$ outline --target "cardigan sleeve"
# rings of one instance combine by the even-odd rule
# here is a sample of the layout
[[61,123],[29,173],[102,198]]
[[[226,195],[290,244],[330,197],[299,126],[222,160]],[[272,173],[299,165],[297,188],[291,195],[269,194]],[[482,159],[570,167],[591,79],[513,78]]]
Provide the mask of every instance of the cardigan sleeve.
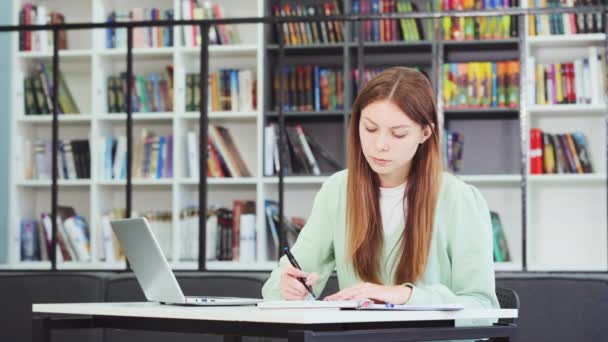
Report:
[[450,202],[451,211],[449,215],[447,237],[447,251],[451,264],[451,284],[436,283],[432,284],[414,284],[412,294],[407,304],[432,304],[453,303],[462,305],[466,308],[475,309],[488,309],[500,307],[495,292],[495,278],[493,260],[493,250],[490,215],[486,202],[479,191],[473,186],[462,183],[457,186]]
[[[332,203],[335,203],[335,196],[337,196],[337,188],[331,178],[325,182],[315,197],[312,210],[310,216],[301,231],[295,243],[290,250],[304,271],[308,273],[315,272],[319,274],[319,279],[313,288],[315,296],[319,297],[335,267],[335,260],[333,246],[333,230],[335,218],[331,213]],[[281,299],[279,288],[280,273],[284,265],[289,264],[288,259],[284,256],[280,259],[278,267],[273,270],[269,278],[265,283],[262,289],[262,295],[265,300],[276,300]]]

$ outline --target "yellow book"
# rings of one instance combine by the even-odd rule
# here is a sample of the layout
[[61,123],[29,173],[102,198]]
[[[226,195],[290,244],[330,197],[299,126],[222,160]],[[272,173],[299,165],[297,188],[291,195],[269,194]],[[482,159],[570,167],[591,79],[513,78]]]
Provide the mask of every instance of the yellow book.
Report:
[[[535,36],[537,35],[536,28],[536,16],[534,15],[529,15],[529,35],[531,36]],[[535,6],[535,0],[529,0],[529,8],[534,8]]]
[[536,104],[540,105],[544,105],[548,103],[546,101],[545,90],[545,82],[544,75],[545,69],[543,65],[541,64],[537,64],[536,67],[535,79],[536,87]]
[[555,63],[552,67],[555,71],[555,81],[556,93],[557,103],[563,103],[564,101],[564,97],[563,76],[562,74],[563,70],[563,65],[559,63]]

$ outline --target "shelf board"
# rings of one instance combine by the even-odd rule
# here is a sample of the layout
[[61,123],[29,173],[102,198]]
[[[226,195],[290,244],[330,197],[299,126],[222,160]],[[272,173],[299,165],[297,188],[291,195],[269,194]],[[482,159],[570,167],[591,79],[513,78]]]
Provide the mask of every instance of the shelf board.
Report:
[[[157,112],[153,113],[132,113],[132,120],[135,121],[149,122],[150,121],[167,121],[172,120],[175,115],[173,112]],[[107,113],[99,116],[100,120],[104,121],[113,122],[122,122],[126,123],[127,115],[126,113]]]
[[206,268],[209,270],[231,270],[238,271],[236,270],[251,271],[270,271],[277,267],[278,261],[247,262],[228,261],[206,261]]
[[512,261],[510,262],[494,262],[494,267],[495,271],[521,271],[522,267],[521,263]]
[[[89,114],[62,114],[58,116],[58,121],[62,123],[86,123],[90,122],[93,118],[93,116]],[[52,123],[52,115],[47,114],[43,115],[27,115],[21,116],[17,118],[17,122],[24,123]]]
[[[209,177],[211,178],[207,178],[207,184],[210,185],[255,185],[257,182],[257,178],[253,177],[246,177],[228,178],[230,177],[222,178],[213,178]],[[199,182],[198,178],[194,179],[190,178],[179,179],[178,183],[182,185],[198,186]]]
[[[146,57],[168,57],[173,55],[174,49],[173,47],[155,47],[153,48],[132,48],[132,54],[134,58],[139,56]],[[102,49],[99,53],[102,57],[121,58],[126,58],[127,50],[126,48],[116,48],[112,49]]]
[[[391,41],[387,42],[379,41],[380,42],[372,41],[368,41],[364,42],[364,48],[395,47],[431,47],[434,42],[426,40],[422,40],[420,41]],[[358,46],[358,42],[349,42],[348,44],[350,47],[357,48]]]
[[70,261],[65,262],[57,263],[57,269],[66,270],[126,270],[126,262],[110,262],[96,261],[86,262]]
[[537,183],[560,182],[574,183],[581,182],[605,182],[607,178],[606,179],[606,174],[594,173],[589,174],[537,174],[529,175],[528,178],[531,182]]
[[[173,179],[132,179],[132,186],[169,186],[173,184]],[[96,184],[102,186],[126,186],[126,179],[120,179],[118,180],[102,180],[97,182]]]
[[605,34],[601,33],[592,33],[590,34],[557,35],[528,36],[527,39],[528,44],[532,47],[557,47],[561,48],[565,47],[588,46],[596,43],[599,44],[605,42]]
[[608,112],[606,105],[602,104],[561,104],[557,105],[533,105],[529,107],[528,112],[533,116],[542,115],[549,116],[553,115],[558,116],[565,116],[574,117],[584,115],[604,115]]
[[[284,51],[306,51],[323,49],[324,50],[329,50],[333,49],[337,50],[345,47],[345,43],[316,43],[314,44],[290,45],[284,45]],[[279,51],[279,44],[270,44],[266,46],[268,50],[274,50]],[[347,46],[351,44],[346,43]]]
[[[222,111],[218,112],[208,112],[208,118],[214,120],[212,119],[221,120],[245,120],[256,119],[259,113],[255,111],[249,112],[239,112]],[[186,113],[178,115],[178,117],[188,119],[200,119],[200,112],[186,112]]]
[[599,272],[606,273],[606,265],[598,265],[594,267],[589,265],[566,265],[544,264],[536,264],[536,265],[532,262],[528,261],[527,271],[534,272],[576,272],[580,273],[587,272]]
[[[331,117],[344,116],[344,111],[320,111],[318,112],[314,111],[283,111],[285,117]],[[267,116],[271,116],[276,117],[278,116],[278,112],[274,111],[267,111]]]
[[[320,43],[300,45],[284,45],[284,50],[289,51],[300,51],[324,49],[342,49],[345,45],[350,48],[358,48],[359,43],[355,41],[343,43]],[[386,48],[413,47],[431,47],[433,43],[427,40],[420,41],[392,41],[388,42],[380,41],[379,42],[373,41],[364,41],[364,48],[381,48],[388,47]],[[279,44],[270,44],[266,46],[270,50],[279,50]]]
[[502,107],[481,107],[459,108],[454,108],[446,107],[444,110],[444,114],[448,115],[451,114],[492,114],[494,113],[498,114],[507,113],[519,113],[519,107],[514,108]]
[[19,261],[17,262],[0,265],[0,270],[51,270],[51,261]]
[[[77,187],[90,186],[92,183],[90,179],[58,179],[57,186],[73,186]],[[37,179],[35,180],[25,180],[17,182],[17,186],[24,187],[51,187],[51,179],[45,179],[41,180]]]
[[[223,45],[209,45],[209,52],[210,56],[230,56],[255,55],[257,52],[257,44],[245,44]],[[201,48],[197,46],[198,47],[182,47],[178,48],[178,51],[185,54],[194,55],[200,54]]]
[[[71,50],[69,49],[67,50],[59,50],[59,57],[68,59],[72,60],[77,59],[85,59],[89,58],[93,55],[93,51],[90,49],[75,49]],[[52,51],[47,52],[31,51],[17,51],[17,57],[23,59],[50,59],[54,56]]]
[[[287,176],[283,178],[285,184],[311,184],[316,185],[321,184],[327,180],[330,176]],[[275,176],[271,177],[264,177],[263,183],[267,184],[278,184],[279,178]]]
[[198,261],[169,261],[170,267],[173,270],[198,270]]
[[517,174],[499,174],[495,175],[457,175],[457,177],[463,181],[468,183],[479,184],[494,184],[515,185],[519,185],[522,179],[521,175]]
[[507,38],[505,39],[488,39],[466,40],[444,40],[439,42],[446,47],[459,47],[474,46],[482,49],[486,47],[501,45],[519,45],[519,38]]

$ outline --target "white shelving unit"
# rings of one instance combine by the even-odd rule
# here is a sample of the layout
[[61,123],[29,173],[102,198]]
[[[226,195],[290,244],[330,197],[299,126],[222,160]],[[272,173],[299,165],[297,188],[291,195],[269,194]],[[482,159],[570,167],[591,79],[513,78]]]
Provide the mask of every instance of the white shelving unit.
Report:
[[[91,179],[58,180],[59,204],[72,206],[90,223],[92,262],[70,262],[58,263],[58,269],[125,269],[125,262],[110,263],[99,260],[98,251],[101,215],[113,209],[125,207],[125,180],[104,179],[100,140],[106,136],[124,134],[126,130],[126,114],[108,114],[106,98],[106,77],[126,70],[126,49],[105,49],[105,30],[68,31],[68,50],[60,50],[60,67],[83,115],[59,115],[59,138],[89,138],[91,153]],[[134,74],[163,70],[166,65],[172,64],[174,68],[174,111],[165,113],[133,113],[133,130],[135,137],[143,126],[160,134],[172,133],[174,137],[173,163],[174,175],[173,179],[132,179],[134,212],[153,211],[170,211],[173,218],[173,246],[178,247],[180,212],[185,207],[198,205],[198,180],[188,176],[185,148],[185,138],[188,131],[198,130],[199,112],[185,112],[185,73],[198,72],[200,47],[185,47],[182,40],[182,29],[176,27],[173,32],[174,47],[133,49]],[[223,68],[240,68],[252,70],[257,80],[257,110],[249,112],[209,112],[210,124],[221,124],[229,129],[253,176],[245,178],[208,178],[208,204],[232,207],[233,200],[256,200],[258,238],[266,238],[264,205],[266,182],[262,175],[262,162],[263,104],[263,72],[264,50],[262,25],[236,25],[242,43],[228,46],[210,46],[210,72]],[[11,150],[11,168],[9,252],[8,264],[2,265],[2,269],[50,269],[50,262],[20,262],[20,219],[25,218],[39,219],[41,212],[50,212],[51,180],[24,180],[23,155],[21,144],[13,142]],[[18,51],[18,34],[12,36],[12,57],[15,70],[12,76],[12,142],[38,138],[51,139],[52,115],[24,115],[23,78],[40,61],[52,62],[52,52],[34,52]],[[181,15],[181,0],[144,0],[136,3],[114,0],[58,1],[34,0],[30,1],[64,13],[69,22],[103,22],[112,10],[130,10],[135,7],[173,9],[176,19]],[[262,16],[264,12],[264,1],[217,0],[223,7],[226,16],[247,17]],[[245,260],[241,262],[210,262],[209,268],[217,270],[271,270],[276,264],[263,253],[255,260]],[[198,262],[179,260],[176,247],[170,262],[174,269],[198,269]],[[26,0],[13,0],[13,23],[18,24],[18,11]]]
[[[607,108],[605,99],[601,99],[595,104],[536,105],[532,98],[527,97],[529,105],[524,115],[528,128],[538,128],[549,133],[568,133],[581,130],[586,136],[594,173],[586,174],[531,174],[528,167],[526,202],[527,202],[527,269],[531,271],[606,271],[608,267],[608,251],[606,231],[607,224],[606,215],[606,128]],[[526,53],[528,62],[532,58],[535,63],[555,63],[570,62],[578,58],[588,57],[590,46],[595,46],[604,51],[605,35],[601,33],[572,35],[527,37]],[[528,92],[534,92],[534,76],[528,67]],[[529,130],[525,141],[530,142]],[[526,31],[529,23],[526,19]]]

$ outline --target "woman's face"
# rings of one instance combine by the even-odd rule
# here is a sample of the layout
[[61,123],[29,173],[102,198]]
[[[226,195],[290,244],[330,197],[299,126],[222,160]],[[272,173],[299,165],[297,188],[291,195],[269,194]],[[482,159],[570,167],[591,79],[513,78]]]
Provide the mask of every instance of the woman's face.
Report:
[[409,172],[411,161],[419,145],[425,141],[431,134],[431,129],[427,126],[423,127],[412,120],[395,104],[391,100],[375,101],[363,108],[359,125],[359,132],[363,153],[371,168],[379,175],[381,186],[386,187],[398,186],[404,182]]

